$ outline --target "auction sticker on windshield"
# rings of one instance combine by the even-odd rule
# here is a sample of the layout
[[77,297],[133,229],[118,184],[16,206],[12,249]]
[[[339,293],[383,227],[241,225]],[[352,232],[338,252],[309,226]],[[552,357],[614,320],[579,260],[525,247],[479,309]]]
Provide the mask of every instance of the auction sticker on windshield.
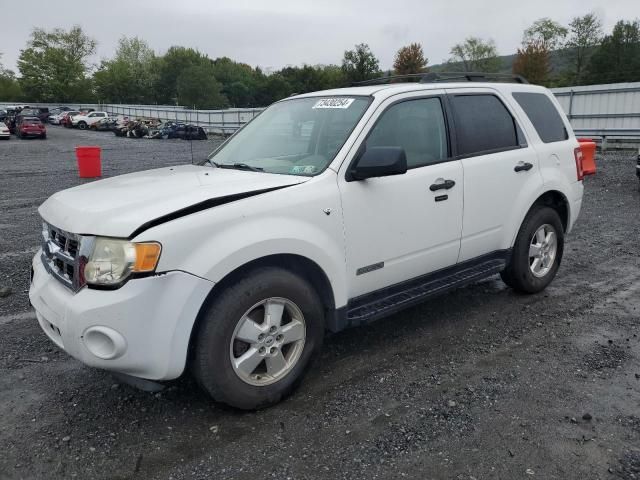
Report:
[[339,98],[325,98],[318,101],[312,108],[315,109],[346,109],[352,104],[355,99],[351,98],[337,97]]

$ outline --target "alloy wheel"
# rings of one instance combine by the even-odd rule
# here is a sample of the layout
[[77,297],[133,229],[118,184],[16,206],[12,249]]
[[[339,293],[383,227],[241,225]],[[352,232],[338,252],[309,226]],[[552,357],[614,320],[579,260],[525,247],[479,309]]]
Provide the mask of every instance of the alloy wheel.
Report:
[[529,250],[529,266],[532,274],[536,277],[541,278],[548,274],[552,268],[556,258],[558,244],[557,239],[557,235],[554,227],[548,224],[544,224],[537,229],[531,240]]
[[258,386],[265,386],[280,380],[294,368],[300,358],[305,345],[306,331],[306,325],[303,313],[297,305],[290,300],[279,297],[271,297],[255,304],[240,319],[233,333],[230,344],[230,358],[233,369],[240,379],[251,385]]

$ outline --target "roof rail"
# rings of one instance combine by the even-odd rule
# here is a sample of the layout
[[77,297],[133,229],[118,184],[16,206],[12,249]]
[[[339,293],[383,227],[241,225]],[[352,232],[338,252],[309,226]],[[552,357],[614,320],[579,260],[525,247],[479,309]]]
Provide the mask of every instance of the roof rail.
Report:
[[529,82],[522,76],[515,74],[489,73],[481,72],[430,72],[428,73],[423,73],[400,75],[391,75],[358,82],[351,83],[351,86],[380,85],[384,84],[410,82],[423,83],[454,82],[499,82],[528,84]]

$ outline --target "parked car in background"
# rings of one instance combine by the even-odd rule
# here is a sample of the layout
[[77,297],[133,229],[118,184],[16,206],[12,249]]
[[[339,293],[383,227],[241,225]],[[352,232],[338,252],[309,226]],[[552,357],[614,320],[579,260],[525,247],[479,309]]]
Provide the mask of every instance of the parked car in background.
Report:
[[108,118],[108,112],[98,112],[94,111],[92,112],[83,114],[81,113],[72,117],[71,121],[71,125],[80,129],[86,129],[90,126],[98,122],[103,119]]
[[0,122],[0,139],[10,139],[10,132],[9,128],[4,122]]
[[161,131],[161,136],[165,136],[170,139],[174,138],[178,138],[186,140],[207,140],[207,133],[202,127],[190,124],[170,122],[167,122],[163,127]]
[[97,131],[110,131],[114,130],[117,126],[117,119],[108,117],[102,118],[100,120],[89,125],[89,129]]
[[50,115],[48,120],[50,124],[57,125],[59,125],[62,118],[65,114],[67,112],[56,112],[58,113],[53,113]]
[[2,122],[4,123],[8,115],[7,111],[4,109],[0,109],[0,122]]
[[48,122],[48,119],[50,115],[50,112],[48,107],[39,107],[37,108],[38,114],[38,118],[44,123]]
[[4,122],[8,126],[11,133],[15,133],[16,117],[20,111],[19,107],[7,107],[6,112],[7,110],[7,115]]
[[18,138],[26,138],[35,137],[43,139],[46,139],[47,134],[45,124],[37,117],[22,117],[16,127],[16,134]]
[[59,123],[65,127],[67,128],[71,128],[72,126],[72,118],[74,115],[78,115],[82,112],[78,111],[66,111],[60,119]]
[[37,108],[32,108],[28,107],[16,112],[15,119],[16,123],[19,124],[23,118],[27,118],[35,117],[40,118],[40,110]]

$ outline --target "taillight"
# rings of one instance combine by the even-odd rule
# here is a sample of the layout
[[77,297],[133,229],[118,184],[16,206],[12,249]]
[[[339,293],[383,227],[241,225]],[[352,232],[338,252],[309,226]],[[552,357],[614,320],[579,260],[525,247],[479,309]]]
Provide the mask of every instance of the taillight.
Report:
[[581,148],[579,147],[578,147],[574,149],[574,153],[576,165],[577,175],[577,180],[581,182],[584,178],[583,161],[583,153]]

